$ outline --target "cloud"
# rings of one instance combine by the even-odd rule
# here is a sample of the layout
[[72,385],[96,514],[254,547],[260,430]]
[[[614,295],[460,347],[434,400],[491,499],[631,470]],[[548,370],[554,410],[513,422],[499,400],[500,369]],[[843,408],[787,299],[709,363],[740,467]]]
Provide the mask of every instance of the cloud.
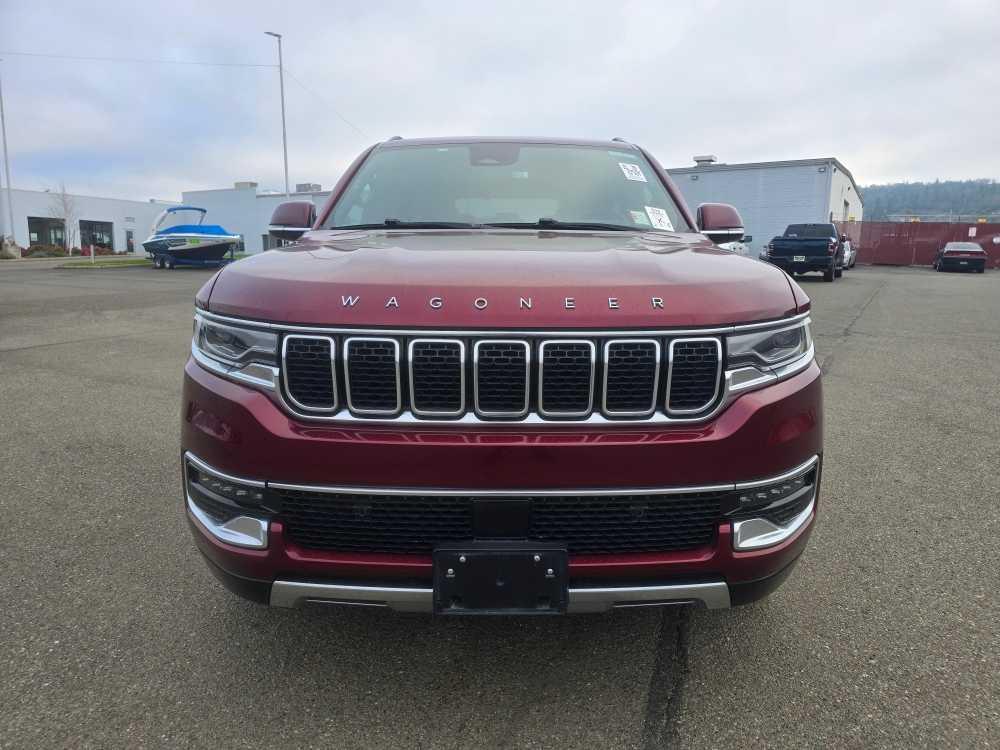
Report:
[[[414,136],[458,134],[548,134],[599,137],[622,136],[647,146],[668,166],[687,166],[693,153],[713,153],[728,162],[838,156],[861,182],[1000,176],[1000,100],[990,95],[1000,66],[1000,5],[993,0],[942,5],[936,2],[864,3],[703,2],[549,3],[329,3],[297,9],[274,3],[173,1],[169,3],[5,3],[0,10],[0,50],[63,54],[273,64],[274,41],[262,33],[270,29],[284,34],[291,181],[331,184],[362,147],[395,134]],[[15,185],[37,189],[64,181],[72,191],[135,198],[178,198],[181,190],[224,186],[248,178],[277,189],[283,185],[277,73],[275,69],[76,61],[7,56],[2,64]],[[362,135],[341,120],[338,112],[363,131]]]

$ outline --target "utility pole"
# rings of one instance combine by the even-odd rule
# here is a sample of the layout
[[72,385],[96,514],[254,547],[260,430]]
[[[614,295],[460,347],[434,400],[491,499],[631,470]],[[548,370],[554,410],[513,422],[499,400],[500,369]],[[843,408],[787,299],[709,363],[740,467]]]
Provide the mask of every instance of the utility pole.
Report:
[[282,131],[284,171],[285,194],[286,198],[290,196],[288,170],[287,135],[286,131],[285,108],[285,100],[283,78],[282,35],[274,32],[264,32],[268,35],[277,38],[279,69],[280,99],[281,103]]
[[[12,242],[14,241],[14,214],[13,214],[11,193],[12,189],[11,182],[8,150],[7,145],[5,120],[2,85],[2,76],[0,76],[0,140],[2,140],[3,156],[5,176],[6,192],[6,203],[9,220],[9,229]],[[0,220],[0,249],[4,243],[6,229],[3,228],[7,225]],[[0,218],[2,218],[2,211],[0,211]]]

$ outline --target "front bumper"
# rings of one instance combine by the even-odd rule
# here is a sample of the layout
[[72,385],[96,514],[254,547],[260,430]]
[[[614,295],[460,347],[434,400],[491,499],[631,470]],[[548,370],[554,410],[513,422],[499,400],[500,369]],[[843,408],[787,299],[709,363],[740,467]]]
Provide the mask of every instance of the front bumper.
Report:
[[[744,394],[708,424],[654,428],[649,426],[468,429],[366,427],[304,424],[291,419],[263,394],[220,378],[189,362],[186,371],[182,448],[218,472],[263,482],[362,487],[455,488],[515,492],[524,487],[546,490],[670,488],[726,484],[776,477],[822,454],[822,410],[819,371],[815,364],[783,382]],[[279,516],[256,528],[251,522],[230,523],[221,535],[208,518],[189,505],[188,516],[197,545],[215,574],[230,588],[247,598],[277,606],[293,606],[312,601],[383,606],[409,611],[429,611],[432,564],[428,555],[331,552],[300,548],[289,539]],[[741,530],[739,523],[721,522],[712,544],[684,551],[571,555],[569,561],[570,612],[599,611],[612,607],[691,602],[714,608],[751,601],[776,586],[801,554],[813,526],[817,497],[788,534],[776,533],[777,543],[758,549],[736,550],[734,542]]]

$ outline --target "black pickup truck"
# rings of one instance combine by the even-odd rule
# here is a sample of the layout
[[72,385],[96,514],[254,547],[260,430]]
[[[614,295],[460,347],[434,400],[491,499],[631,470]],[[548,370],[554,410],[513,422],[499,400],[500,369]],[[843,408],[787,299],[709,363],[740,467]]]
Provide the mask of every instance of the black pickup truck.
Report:
[[782,236],[773,238],[766,248],[766,254],[764,259],[793,275],[814,271],[823,272],[824,281],[831,282],[842,275],[844,259],[844,243],[847,239],[846,235],[839,235],[836,227],[832,222],[818,224],[790,224]]

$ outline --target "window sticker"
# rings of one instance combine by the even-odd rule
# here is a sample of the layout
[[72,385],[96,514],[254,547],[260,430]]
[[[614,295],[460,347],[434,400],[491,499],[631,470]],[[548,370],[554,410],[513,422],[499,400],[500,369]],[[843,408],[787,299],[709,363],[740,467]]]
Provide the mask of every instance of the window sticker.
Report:
[[631,181],[648,182],[640,167],[638,165],[619,162],[619,165],[626,179]]
[[648,216],[650,221],[655,228],[670,231],[674,230],[672,223],[666,211],[657,207],[645,206],[645,211]]
[[650,221],[647,217],[646,214],[641,211],[631,210],[629,212],[631,219],[634,224],[646,226],[650,226]]

